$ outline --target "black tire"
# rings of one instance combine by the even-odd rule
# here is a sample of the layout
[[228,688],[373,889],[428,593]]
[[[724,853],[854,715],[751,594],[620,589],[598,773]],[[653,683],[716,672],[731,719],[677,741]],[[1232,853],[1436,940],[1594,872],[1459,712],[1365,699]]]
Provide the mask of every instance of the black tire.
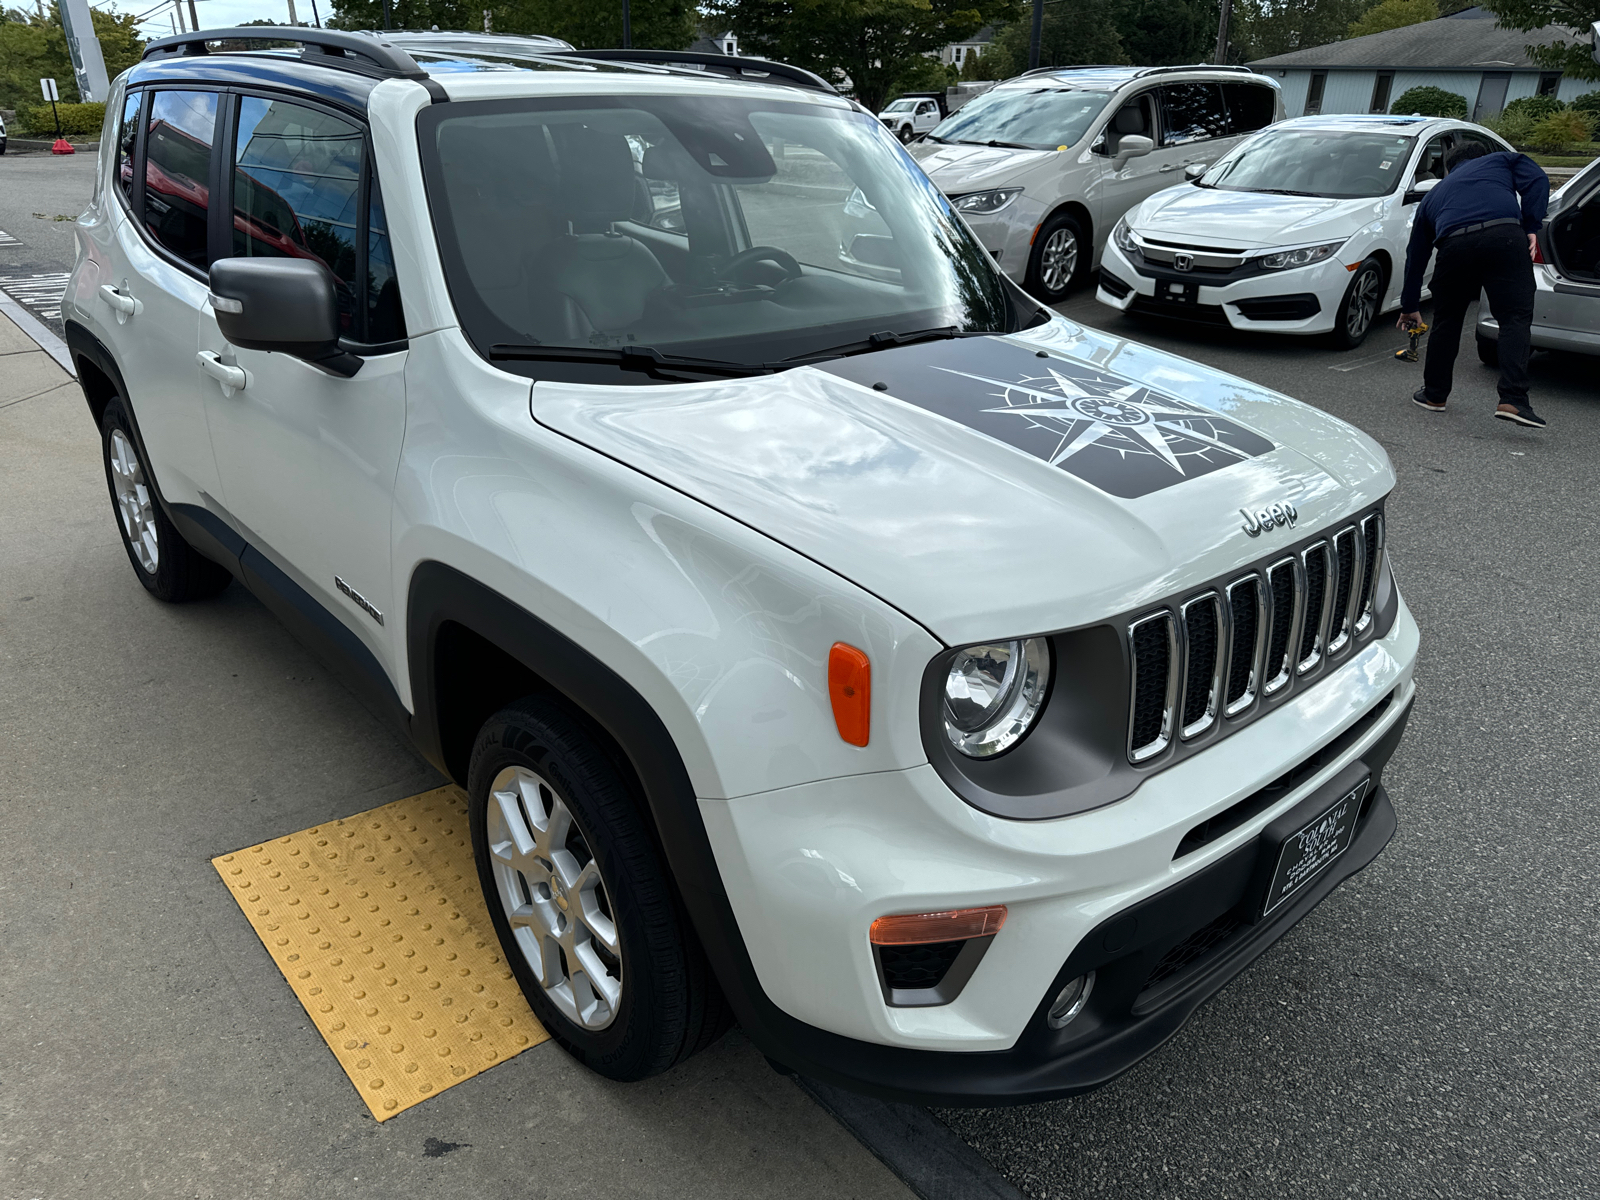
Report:
[[[184,602],[212,597],[229,585],[232,577],[225,568],[204,557],[185,540],[169,520],[158,499],[153,477],[144,458],[122,399],[114,396],[107,405],[101,420],[103,462],[114,513],[127,555],[140,582],[151,595],[166,602]],[[130,482],[140,498],[126,506],[119,495],[119,476],[126,486]],[[116,469],[119,462],[124,467],[135,464],[138,476]],[[144,535],[135,540],[135,531],[142,528]]]
[[1476,338],[1477,354],[1481,362],[1488,366],[1498,368],[1499,362],[1498,340],[1478,334]]
[[1351,280],[1335,314],[1335,324],[1331,337],[1336,348],[1348,350],[1358,347],[1363,343],[1375,324],[1382,307],[1382,295],[1385,281],[1382,264],[1374,258],[1367,258],[1360,266]]
[[[1026,273],[1026,291],[1047,304],[1056,304],[1065,300],[1074,285],[1085,273],[1091,253],[1082,228],[1077,219],[1066,213],[1057,213],[1044,222],[1035,236]],[[1059,256],[1064,254],[1070,261],[1070,266]]]
[[[500,710],[483,725],[473,750],[468,781],[471,833],[482,889],[498,938],[521,988],[545,1029],[572,1055],[601,1075],[620,1081],[638,1081],[663,1072],[715,1042],[732,1024],[724,997],[677,902],[658,851],[631,790],[597,738],[556,701],[534,695]],[[490,794],[499,776],[516,768],[537,775],[572,816],[575,835],[563,843],[581,864],[596,863],[620,953],[617,969],[623,992],[608,1025],[593,1031],[564,1013],[546,992],[526,952],[513,933],[496,872],[506,870],[520,885],[520,900],[531,903],[536,883],[496,859],[490,848],[491,807],[500,803]],[[538,827],[521,800],[518,808],[530,831]],[[566,950],[559,960],[566,974]]]
[[911,126],[902,126],[897,134],[898,140],[903,144],[908,143],[912,140],[913,132]]

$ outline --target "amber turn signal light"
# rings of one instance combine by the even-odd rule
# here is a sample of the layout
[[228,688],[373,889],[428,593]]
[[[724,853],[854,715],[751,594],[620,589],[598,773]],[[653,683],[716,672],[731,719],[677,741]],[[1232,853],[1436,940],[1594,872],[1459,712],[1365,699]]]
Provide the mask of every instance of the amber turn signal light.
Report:
[[830,650],[828,662],[828,684],[830,700],[838,731],[842,740],[862,748],[868,744],[870,733],[871,668],[868,656],[861,650],[842,642],[836,642]]
[[917,914],[888,916],[877,918],[870,927],[869,939],[875,945],[894,945],[932,943],[962,940],[994,935],[1003,927],[1007,913],[1006,905],[993,906]]

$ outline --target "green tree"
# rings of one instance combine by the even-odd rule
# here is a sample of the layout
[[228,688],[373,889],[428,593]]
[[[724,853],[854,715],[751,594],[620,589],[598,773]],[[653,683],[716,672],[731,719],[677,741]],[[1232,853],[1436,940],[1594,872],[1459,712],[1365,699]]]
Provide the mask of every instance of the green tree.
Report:
[[1117,21],[1126,54],[1133,63],[1151,66],[1185,64],[1208,60],[1214,47],[1219,11],[1213,0],[1130,0]]
[[1436,0],[1381,0],[1348,27],[1348,36],[1354,38],[1387,31],[1437,19],[1440,15]]
[[[390,24],[393,29],[427,30],[435,26],[441,29],[482,29],[482,4],[473,6],[456,0],[389,0]],[[383,29],[383,0],[332,0],[328,26],[338,29]]]
[[1600,20],[1600,0],[1485,0],[1485,7],[1496,14],[1500,27],[1528,32],[1554,24],[1578,32],[1572,41],[1560,38],[1526,47],[1530,58],[1549,69],[1560,70],[1577,79],[1590,80],[1600,79],[1600,67],[1592,56],[1592,45],[1587,33],[1593,22]]
[[1243,62],[1336,42],[1345,39],[1350,24],[1360,18],[1371,5],[1371,0],[1234,0],[1230,39]]
[[[56,78],[62,102],[73,103],[80,99],[58,9],[52,4],[42,21],[36,14],[21,21],[9,19],[0,22],[0,107],[14,108],[40,102],[39,78]],[[133,14],[119,16],[92,10],[92,18],[110,79],[138,61],[145,45],[138,36]]]
[[[1047,0],[1041,34],[1040,65],[1048,67],[1081,64],[1121,64],[1130,62],[1117,24],[1123,10],[1117,0],[1067,0],[1052,4]],[[982,57],[989,78],[1004,79],[1028,70],[1031,34],[1031,21],[1025,9],[1021,18],[1003,29]]]
[[[493,8],[492,28],[497,32],[546,34],[564,39],[579,48],[619,47],[622,43],[621,0],[506,0]],[[630,0],[630,22],[633,47],[656,49],[684,49],[697,37],[697,14],[690,0]]]
[[908,71],[919,68],[917,59],[975,32],[985,24],[1010,20],[1021,14],[1015,0],[710,0],[701,7],[707,23],[734,31],[746,51],[798,65],[831,79],[848,77],[860,102],[877,112]]

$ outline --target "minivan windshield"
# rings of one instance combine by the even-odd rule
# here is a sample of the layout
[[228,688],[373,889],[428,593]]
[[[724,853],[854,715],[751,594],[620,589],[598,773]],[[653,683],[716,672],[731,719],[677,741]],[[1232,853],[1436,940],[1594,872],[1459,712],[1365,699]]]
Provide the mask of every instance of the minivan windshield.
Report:
[[1296,129],[1283,126],[1265,131],[1248,141],[1202,177],[1200,185],[1230,190],[1314,196],[1337,199],[1372,198],[1392,192],[1404,177],[1415,138],[1386,132],[1345,131],[1330,129]]
[[501,360],[562,360],[551,348],[570,348],[569,360],[693,359],[706,366],[771,368],[811,356],[852,352],[924,337],[1011,330],[1017,313],[994,264],[944,199],[875,118],[844,107],[800,102],[769,98],[639,95],[478,101],[432,106],[419,117],[426,184],[451,294],[466,333],[481,352]]
[[930,136],[934,141],[973,144],[995,144],[1019,148],[1057,150],[1072,146],[1084,136],[1095,117],[1104,109],[1110,98],[1107,92],[1064,88],[1039,89],[1008,88],[991,90],[975,98],[935,128]]

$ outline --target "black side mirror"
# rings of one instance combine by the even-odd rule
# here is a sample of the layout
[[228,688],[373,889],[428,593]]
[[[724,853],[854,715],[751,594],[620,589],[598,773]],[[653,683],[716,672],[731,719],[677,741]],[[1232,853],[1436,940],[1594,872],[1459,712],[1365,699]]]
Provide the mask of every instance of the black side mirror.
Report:
[[240,348],[283,353],[297,357],[332,374],[349,377],[359,372],[363,360],[340,349],[339,309],[335,278],[321,262],[291,258],[226,258],[213,263],[209,275],[210,299],[220,330],[227,341]]

